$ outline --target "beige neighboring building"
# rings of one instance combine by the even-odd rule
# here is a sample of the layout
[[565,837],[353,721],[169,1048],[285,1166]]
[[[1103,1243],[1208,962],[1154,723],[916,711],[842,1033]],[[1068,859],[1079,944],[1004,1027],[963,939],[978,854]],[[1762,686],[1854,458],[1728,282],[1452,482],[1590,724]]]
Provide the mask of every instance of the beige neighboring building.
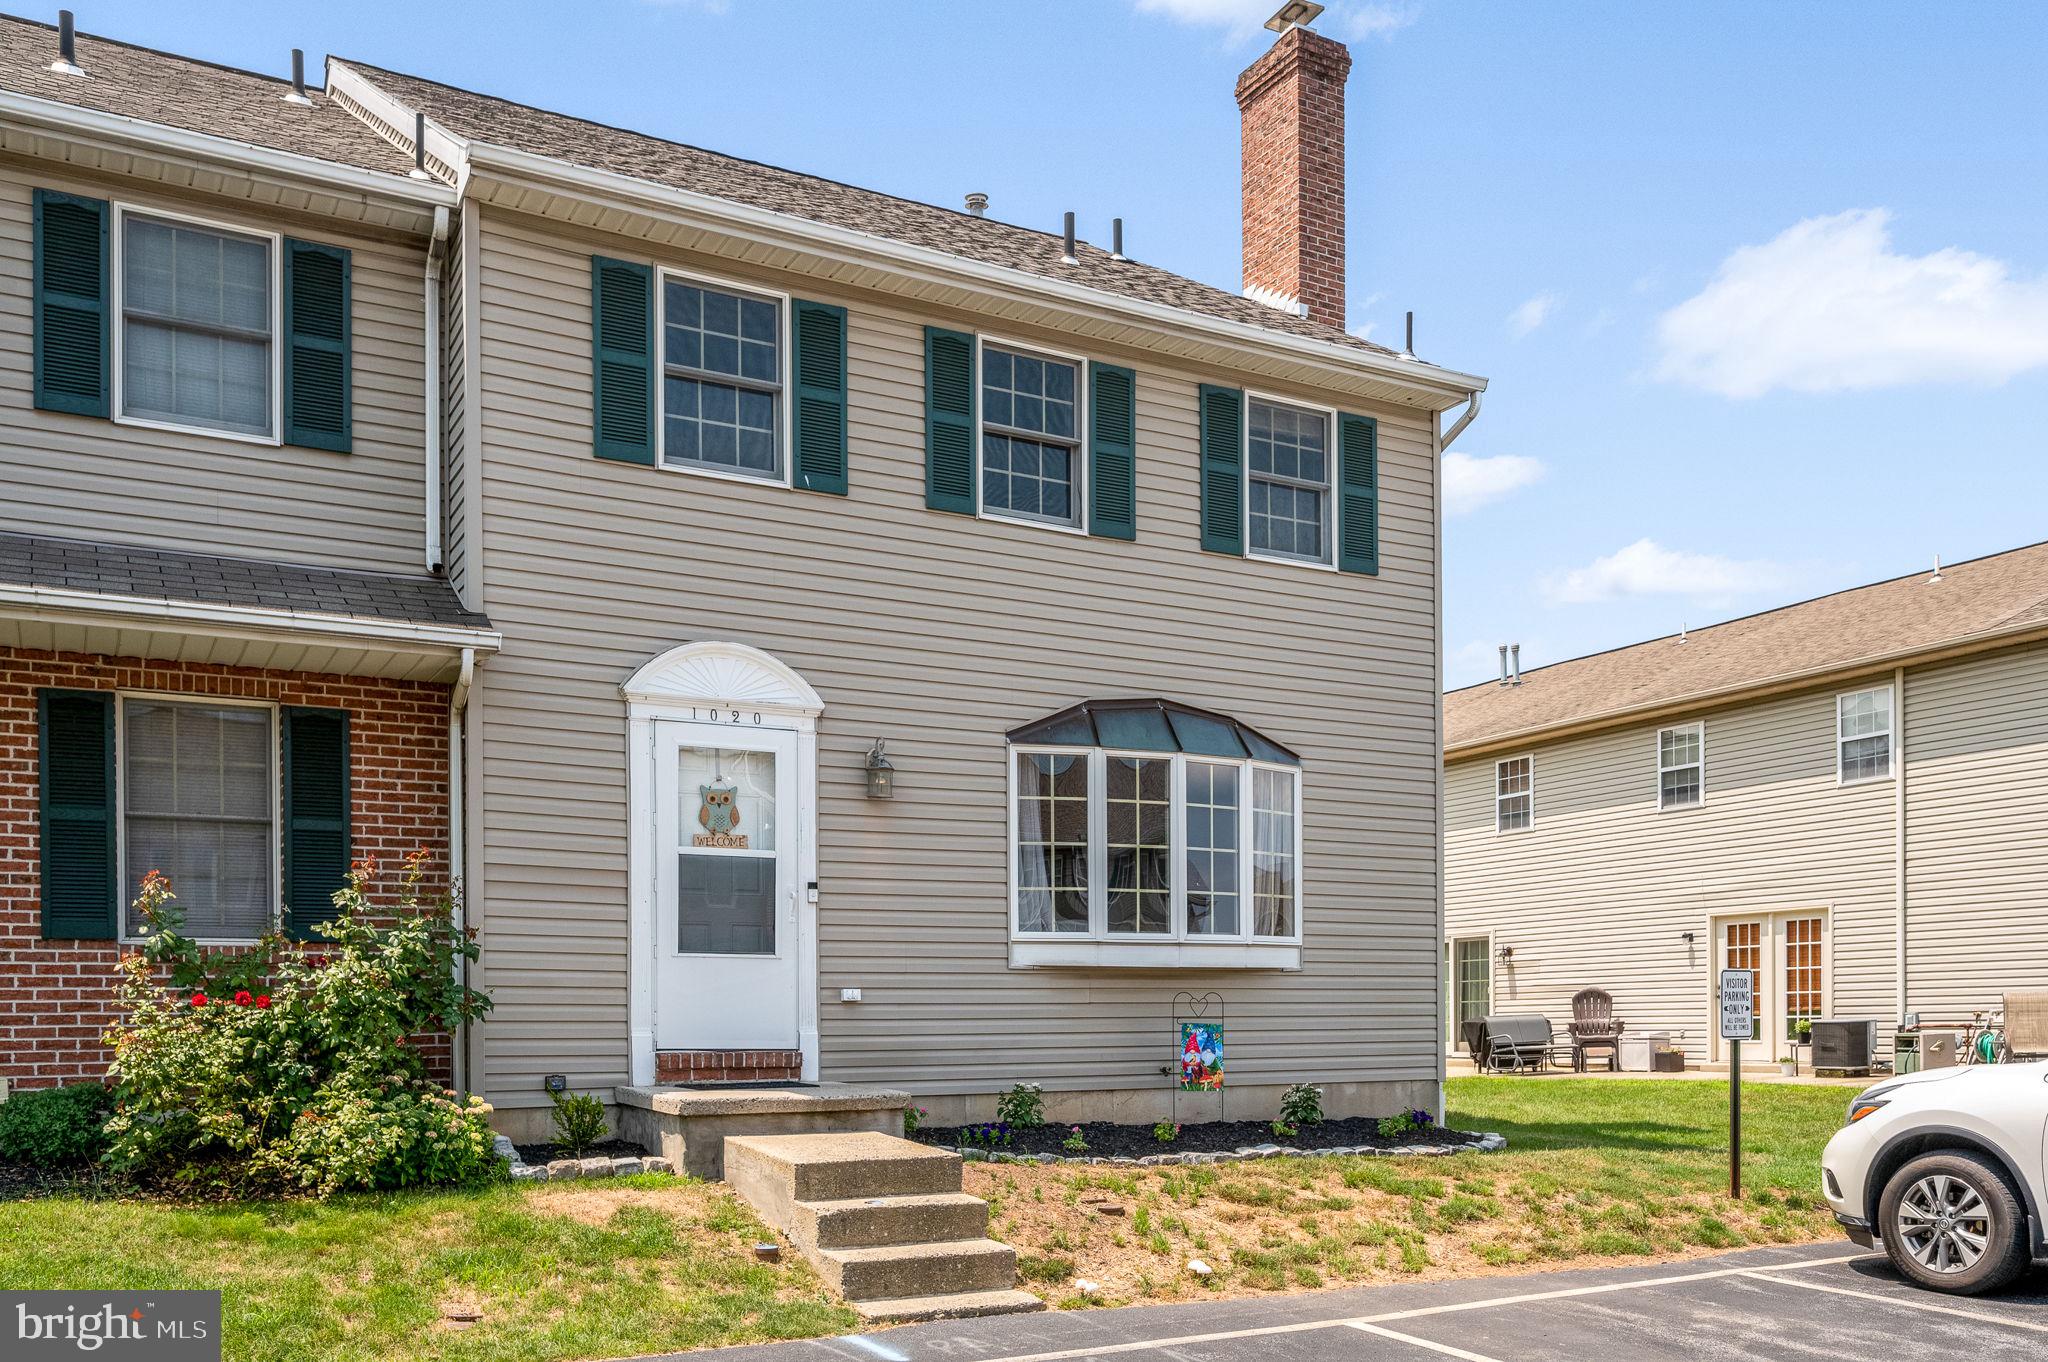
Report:
[[1718,969],[1749,968],[1757,975],[1761,1036],[1743,1062],[1772,1063],[1800,1017],[1877,1019],[1881,1052],[1890,1052],[1892,1025],[1908,1014],[1955,1023],[1997,1006],[2005,989],[2048,987],[2048,806],[2038,787],[2048,755],[2048,545],[2037,545],[1863,587],[1448,693],[1445,697],[1447,1035],[1485,1011],[1547,1014],[1562,1032],[1577,989],[1606,988],[1631,1032],[1673,1032],[1694,1064],[1726,1062],[1712,1022]]

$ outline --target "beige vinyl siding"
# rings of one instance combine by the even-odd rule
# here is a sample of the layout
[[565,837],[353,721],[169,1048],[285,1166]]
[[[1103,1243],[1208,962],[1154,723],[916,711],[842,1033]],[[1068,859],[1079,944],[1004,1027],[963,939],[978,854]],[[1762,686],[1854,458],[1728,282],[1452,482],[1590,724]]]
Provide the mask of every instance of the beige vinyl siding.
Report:
[[1933,1020],[1962,1021],[1995,1007],[2007,989],[2048,987],[2048,772],[2048,644],[1926,667],[1910,673],[1906,711],[1909,1008]]
[[1500,1012],[1541,1012],[1563,1031],[1576,990],[1606,988],[1629,1029],[1684,1031],[1683,1046],[1695,1062],[1707,1058],[1716,960],[1713,920],[1725,916],[1827,909],[1832,945],[1829,1014],[1889,1018],[1893,1012],[1893,782],[1838,786],[1834,767],[1834,689],[1705,713],[1705,802],[1692,808],[1657,808],[1657,723],[1534,746],[1535,824],[1527,832],[1494,832],[1493,757],[1451,761],[1447,774],[1446,935],[1493,935],[1494,947],[1512,947],[1511,962],[1493,965],[1493,1008]]
[[[591,457],[589,252],[631,255],[631,242],[565,240],[495,212],[482,221],[480,368],[490,611],[506,647],[481,670],[485,952],[495,996],[479,1078],[488,1098],[509,1108],[542,1102],[541,1075],[564,1071],[579,1089],[627,1079],[627,781],[622,681],[651,656],[688,640],[731,639],[763,648],[798,670],[820,693],[820,1004],[824,1077],[904,1083],[923,1093],[989,1092],[1029,1078],[1055,1089],[1160,1088],[1176,990],[1215,987],[1227,998],[1232,1082],[1435,1080],[1437,910],[1433,459],[1426,417],[1382,411],[1383,571],[1377,579],[1221,558],[1198,551],[1195,384],[1231,376],[1166,370],[1156,360],[1104,354],[1138,371],[1138,540],[1127,544],[933,512],[923,507],[923,325],[973,319],[913,315],[799,284],[784,288],[849,307],[851,495],[843,498],[621,465]],[[1304,754],[1306,823],[1304,968],[1300,973],[1013,971],[1007,965],[1005,729],[1089,697],[1157,694],[1234,713]],[[876,737],[887,737],[899,794],[888,804],[865,799],[861,758]],[[864,989],[861,1005],[839,1003],[842,986]]]
[[[412,572],[423,571],[423,251],[412,245],[346,235],[323,224],[269,218],[203,198],[170,196],[0,162],[0,473],[10,492],[0,504],[0,527],[16,531],[352,568]],[[149,429],[99,419],[33,409],[32,216],[34,190],[40,186],[342,246],[352,251],[353,343],[353,452],[345,454],[232,440],[203,433]]]

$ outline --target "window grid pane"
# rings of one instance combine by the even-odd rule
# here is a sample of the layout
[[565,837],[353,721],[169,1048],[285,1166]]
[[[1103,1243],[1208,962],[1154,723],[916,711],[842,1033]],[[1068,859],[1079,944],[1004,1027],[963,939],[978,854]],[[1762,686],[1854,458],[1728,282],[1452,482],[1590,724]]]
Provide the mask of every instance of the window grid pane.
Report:
[[1811,1020],[1821,1015],[1823,990],[1822,919],[1816,917],[1786,920],[1785,926],[1786,955],[1785,972],[1786,987],[1784,1017],[1786,1039],[1796,1038],[1796,1023],[1802,1019]]
[[1239,767],[1191,761],[1186,763],[1186,885],[1187,931],[1193,935],[1235,936],[1240,930],[1238,845],[1240,812]]
[[1681,807],[1699,804],[1703,797],[1702,733],[1697,727],[1661,730],[1659,737],[1659,803],[1662,808]]
[[1328,561],[1326,526],[1329,487],[1328,420],[1324,414],[1256,400],[1250,403],[1248,450],[1248,524],[1251,546],[1254,551],[1314,561]]
[[1107,930],[1113,933],[1171,933],[1171,760],[1112,756],[1106,757],[1107,867]]
[[1291,937],[1295,931],[1294,902],[1296,889],[1294,779],[1291,773],[1257,768],[1253,773],[1253,935],[1263,937]]
[[779,396],[781,385],[781,307],[774,301],[670,279],[664,286],[664,463],[701,466],[770,479],[780,477]]
[[264,240],[132,215],[123,224],[122,411],[123,415],[265,436],[271,431],[271,246]]
[[1532,759],[1526,757],[1499,762],[1496,768],[1496,791],[1497,831],[1519,830],[1530,827],[1533,820]]
[[1074,754],[1020,753],[1016,755],[1018,878],[1018,930],[1025,932],[1089,932],[1088,861],[1089,840],[1088,757]]
[[[124,702],[123,779],[128,886],[125,897],[131,904],[146,873],[158,869],[170,877],[186,933],[200,939],[250,939],[273,927],[275,912],[275,847],[272,812],[272,775],[276,760],[270,709],[133,699]],[[144,925],[131,907],[127,924],[132,934]]]
[[1844,782],[1890,776],[1891,730],[1891,692],[1887,687],[1842,696],[1838,701],[1839,731],[1839,778]]
[[1078,365],[984,345],[982,356],[982,502],[990,510],[1066,524],[1077,523]]

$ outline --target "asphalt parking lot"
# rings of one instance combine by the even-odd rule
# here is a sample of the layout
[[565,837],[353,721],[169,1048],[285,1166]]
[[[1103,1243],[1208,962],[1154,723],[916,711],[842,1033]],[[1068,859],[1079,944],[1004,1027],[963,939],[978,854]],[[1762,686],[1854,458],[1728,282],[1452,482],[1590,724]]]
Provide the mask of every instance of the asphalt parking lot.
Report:
[[1445,1357],[1471,1362],[1656,1362],[1661,1359],[1753,1359],[1770,1362],[1945,1356],[1980,1362],[2036,1362],[2048,1353],[2048,1272],[2037,1271],[2013,1289],[1987,1298],[1956,1298],[1922,1291],[1905,1284],[1880,1256],[1844,1243],[1748,1251],[1669,1264],[1354,1289],[1275,1298],[1027,1315],[913,1326],[861,1335],[691,1354],[692,1359],[727,1358],[758,1362],[1232,1362],[1422,1362]]

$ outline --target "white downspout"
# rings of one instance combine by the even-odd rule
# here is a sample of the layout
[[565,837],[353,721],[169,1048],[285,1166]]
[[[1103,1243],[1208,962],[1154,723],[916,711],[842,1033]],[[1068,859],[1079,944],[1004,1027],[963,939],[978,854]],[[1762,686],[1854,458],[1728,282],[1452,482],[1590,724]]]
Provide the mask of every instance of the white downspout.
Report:
[[[467,932],[468,918],[464,884],[466,864],[465,805],[466,773],[464,759],[466,709],[475,669],[475,649],[466,646],[462,651],[460,672],[451,690],[448,718],[448,763],[449,873],[456,900],[453,926],[460,940]],[[465,1098],[469,1095],[468,1072],[469,1024],[465,1020],[454,1043],[453,1076],[455,1090]],[[467,985],[468,961],[459,957],[456,964],[456,984]]]
[[1437,452],[1439,459],[1472,422],[1481,411],[1483,390],[1475,389],[1470,393],[1469,400],[1463,412],[1452,426],[1442,434],[1437,443]]
[[1897,1022],[1903,1026],[1909,1005],[1908,974],[1907,792],[1906,703],[1906,669],[1895,668],[1892,737],[1895,786],[1894,795],[1895,942],[1896,1006]]
[[450,215],[445,205],[434,208],[432,235],[426,257],[424,287],[425,363],[425,435],[424,472],[425,496],[425,551],[427,571],[437,573],[443,568],[442,405],[441,325],[444,254],[450,228]]
[[[1452,1005],[1443,955],[1447,938],[1444,804],[1446,782],[1443,762],[1442,655],[1443,633],[1443,525],[1441,461],[1444,452],[1475,418],[1481,406],[1481,390],[1472,390],[1465,410],[1448,431],[1441,431],[1437,417],[1431,420],[1436,485],[1432,561],[1434,627],[1437,646],[1433,662],[1433,687],[1436,707],[1432,760],[1436,814],[1436,954],[1432,968],[1438,1026],[1435,1038],[1437,1095],[1435,1115],[1440,1128],[1446,1119],[1445,1085],[1448,1075],[1448,1063],[1457,1037],[1448,1012]],[[1492,965],[1489,945],[1489,970]]]

